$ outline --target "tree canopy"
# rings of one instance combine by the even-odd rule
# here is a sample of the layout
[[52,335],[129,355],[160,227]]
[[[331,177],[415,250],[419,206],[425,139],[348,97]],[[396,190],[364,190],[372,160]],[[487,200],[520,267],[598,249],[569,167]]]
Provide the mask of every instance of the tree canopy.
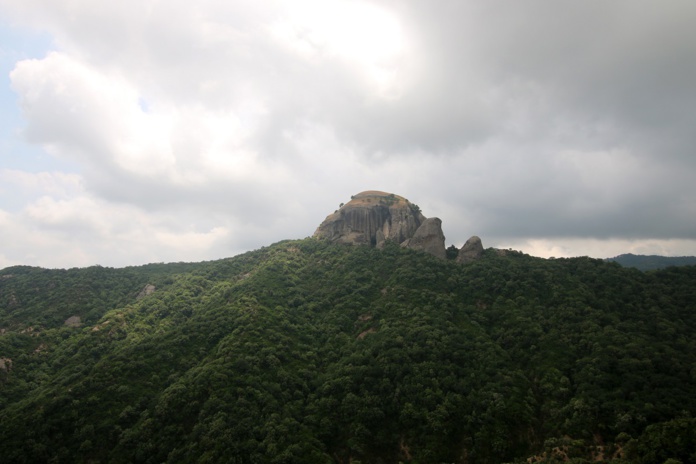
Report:
[[[696,462],[696,266],[644,272],[589,258],[544,260],[519,253],[486,250],[482,259],[467,266],[389,244],[383,249],[334,245],[311,238],[280,243],[228,259],[194,264],[163,264],[120,269],[100,268],[62,270],[16,267],[0,270],[0,359],[9,360],[0,365],[0,457],[7,463],[59,462],[206,463],[442,462],[479,463],[559,461],[633,463]],[[79,315],[80,326],[65,325],[64,320]],[[141,292],[147,284],[155,288],[149,295]]]

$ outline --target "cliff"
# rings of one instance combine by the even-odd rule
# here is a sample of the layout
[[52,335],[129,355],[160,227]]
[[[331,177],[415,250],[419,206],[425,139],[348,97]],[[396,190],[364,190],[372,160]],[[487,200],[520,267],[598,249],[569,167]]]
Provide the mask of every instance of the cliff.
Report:
[[440,218],[427,218],[421,213],[420,208],[403,197],[394,194],[378,191],[365,191],[351,197],[350,201],[328,216],[320,225],[314,234],[315,238],[325,239],[337,243],[382,247],[388,239],[409,248],[418,249],[445,259],[445,238],[442,232]]

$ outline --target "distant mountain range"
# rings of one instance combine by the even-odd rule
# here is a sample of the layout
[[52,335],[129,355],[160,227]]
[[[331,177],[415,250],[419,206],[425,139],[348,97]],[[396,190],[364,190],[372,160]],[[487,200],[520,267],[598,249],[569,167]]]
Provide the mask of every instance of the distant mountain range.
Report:
[[654,255],[636,255],[630,253],[626,254],[622,254],[612,258],[606,258],[605,261],[609,261],[616,262],[625,267],[632,267],[643,271],[661,269],[673,266],[679,266],[696,265],[696,256],[669,257]]

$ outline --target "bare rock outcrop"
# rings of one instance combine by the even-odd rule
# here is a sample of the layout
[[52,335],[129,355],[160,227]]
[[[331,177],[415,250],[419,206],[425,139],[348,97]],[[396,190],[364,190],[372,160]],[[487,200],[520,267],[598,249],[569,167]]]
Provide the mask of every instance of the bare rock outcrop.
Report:
[[462,264],[466,264],[477,260],[481,258],[483,254],[484,250],[481,240],[478,236],[471,236],[467,241],[462,247],[459,251],[456,262]]
[[400,245],[410,248],[423,251],[442,259],[446,259],[445,237],[441,227],[442,221],[438,218],[427,218],[416,231],[412,237],[404,242]]
[[353,244],[363,244],[375,246],[382,246],[386,240],[391,240],[401,243],[412,236],[425,219],[417,207],[401,196],[378,191],[365,191],[353,196],[349,202],[341,206],[339,210],[327,217],[316,230],[313,237],[325,239],[338,243]]
[[[444,238],[441,228],[441,221],[436,218],[427,219],[421,212],[418,206],[397,195],[379,191],[365,191],[353,196],[349,202],[327,217],[316,230],[314,237],[340,243],[355,245],[368,245],[380,248],[389,240],[411,248],[422,250],[444,259],[445,255]],[[424,229],[418,232],[424,224]]]
[[64,325],[68,327],[80,327],[81,325],[81,318],[78,316],[72,316],[70,317],[64,321]]
[[12,359],[8,358],[0,357],[0,371],[7,372],[9,372],[12,368]]
[[155,292],[156,288],[154,285],[150,284],[146,284],[144,288],[140,291],[136,297],[137,301],[148,296]]
[[0,386],[7,381],[9,374],[12,369],[13,364],[11,358],[0,357]]

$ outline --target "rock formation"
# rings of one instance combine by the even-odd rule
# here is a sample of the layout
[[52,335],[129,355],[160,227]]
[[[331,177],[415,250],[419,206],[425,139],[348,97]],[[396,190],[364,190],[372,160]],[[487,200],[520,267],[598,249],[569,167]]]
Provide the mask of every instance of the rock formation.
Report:
[[424,251],[442,259],[446,259],[445,238],[441,226],[442,221],[438,218],[427,218],[416,231],[412,238],[406,240],[400,245],[410,248]]
[[2,357],[1,359],[0,357],[0,371],[9,372],[12,368],[12,361],[10,358],[6,358]]
[[80,327],[81,325],[81,318],[78,316],[72,316],[70,317],[64,321],[64,325],[68,327]]
[[471,236],[467,241],[462,247],[459,251],[456,262],[462,264],[466,264],[472,262],[481,258],[484,251],[481,240],[478,236]]
[[436,218],[427,219],[417,206],[401,196],[379,191],[365,191],[353,196],[350,201],[323,221],[314,234],[315,238],[325,239],[337,243],[369,245],[382,248],[387,240],[393,241],[407,247],[425,251],[438,257],[445,258],[444,234],[442,232],[440,219]]
[[144,288],[140,291],[136,297],[137,301],[145,297],[150,295],[155,292],[156,288],[154,285],[150,284],[146,284]]

